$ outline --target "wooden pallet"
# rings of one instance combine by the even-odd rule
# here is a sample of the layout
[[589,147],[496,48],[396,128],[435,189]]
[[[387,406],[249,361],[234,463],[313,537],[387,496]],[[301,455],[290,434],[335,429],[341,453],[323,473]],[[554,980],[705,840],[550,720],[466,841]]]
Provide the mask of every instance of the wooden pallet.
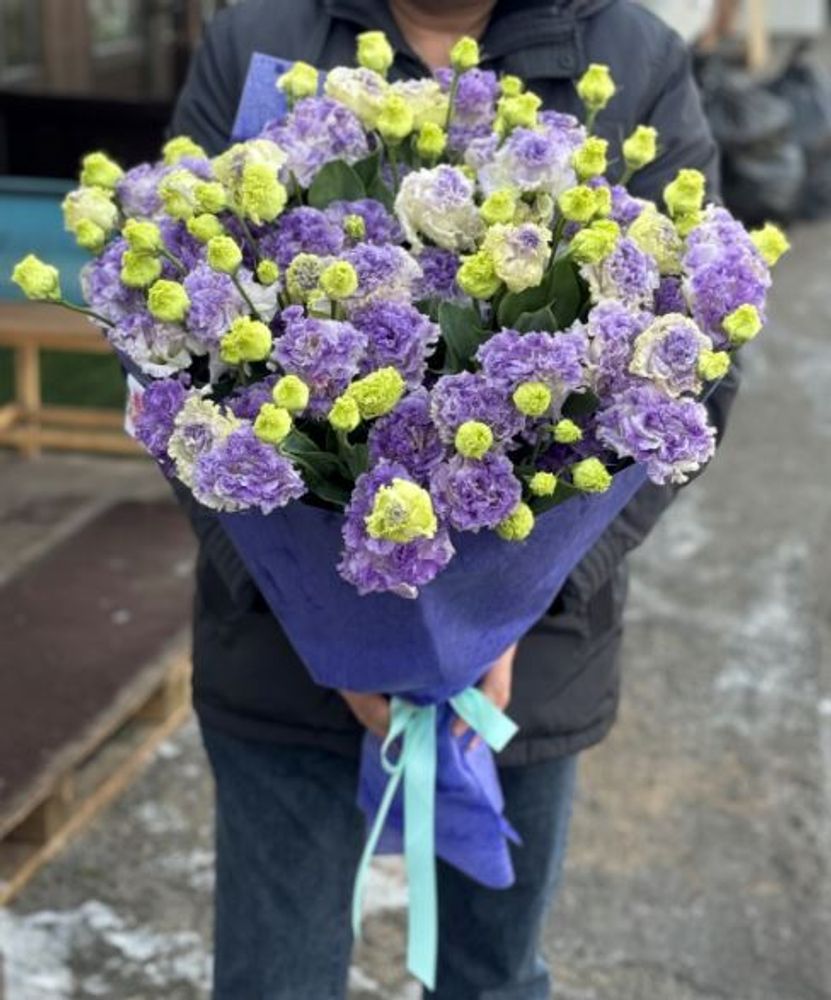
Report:
[[51,350],[87,354],[110,354],[111,349],[99,331],[83,317],[46,303],[0,303],[0,346],[10,348],[14,357],[14,401],[0,408],[0,445],[16,448],[26,457],[36,456],[45,448],[139,455],[143,450],[123,432],[124,416],[122,410],[75,406],[47,406],[43,404],[41,390],[40,351]]
[[23,795],[0,818],[0,906],[9,902],[45,863],[61,851],[69,841],[128,786],[161,742],[180,726],[190,713],[190,658],[180,640],[157,661],[142,669],[133,682],[78,740],[51,760]]

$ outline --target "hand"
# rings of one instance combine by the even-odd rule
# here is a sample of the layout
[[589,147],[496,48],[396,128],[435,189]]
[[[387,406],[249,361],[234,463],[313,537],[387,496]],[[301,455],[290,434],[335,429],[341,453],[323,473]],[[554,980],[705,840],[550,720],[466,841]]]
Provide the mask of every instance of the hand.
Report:
[[390,720],[390,706],[389,699],[383,695],[340,691],[341,695],[358,721],[368,730],[382,740],[386,738],[389,730]]
[[[493,664],[490,669],[484,676],[479,685],[482,692],[497,708],[504,711],[510,703],[512,688],[513,665],[518,645],[514,644],[505,651]],[[455,736],[462,736],[469,728],[466,722],[461,719],[457,719],[453,726],[453,732]],[[471,744],[471,748],[479,742],[478,736]]]

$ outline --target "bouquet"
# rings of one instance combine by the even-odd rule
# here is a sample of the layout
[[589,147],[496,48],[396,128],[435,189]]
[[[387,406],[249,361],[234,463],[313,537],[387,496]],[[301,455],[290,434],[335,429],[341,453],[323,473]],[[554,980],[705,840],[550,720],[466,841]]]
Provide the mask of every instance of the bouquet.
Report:
[[[772,266],[788,245],[772,225],[750,234],[723,208],[707,203],[703,174],[685,169],[664,189],[664,207],[629,195],[626,182],[658,155],[660,136],[643,125],[623,142],[623,162],[610,164],[608,145],[592,128],[616,89],[607,66],[592,65],[577,85],[586,121],[545,109],[519,78],[480,70],[477,43],[466,37],[454,46],[451,67],[429,78],[391,83],[385,78],[394,54],[381,32],[360,35],[356,66],[328,72],[255,56],[256,78],[240,108],[243,139],[213,158],[185,135],[167,141],[161,161],[124,170],[100,151],[84,158],[79,187],[63,204],[67,225],[93,257],[81,275],[86,307],[63,301],[58,271],[30,254],[13,273],[28,296],[82,310],[100,327],[130,373],[133,432],[163,469],[217,515],[314,678],[326,686],[393,694],[391,734],[383,747],[366,737],[360,799],[374,821],[356,891],[356,925],[364,867],[375,847],[404,848],[411,885],[410,969],[431,985],[436,957],[434,851],[490,886],[511,884],[509,838],[491,752],[483,743],[469,750],[450,735],[451,716],[458,713],[497,750],[514,728],[474,687],[490,664],[543,614],[569,573],[647,477],[656,483],[683,483],[713,456],[715,436],[702,398],[730,368],[732,354],[762,329]],[[269,119],[262,81],[285,103],[285,113]]]

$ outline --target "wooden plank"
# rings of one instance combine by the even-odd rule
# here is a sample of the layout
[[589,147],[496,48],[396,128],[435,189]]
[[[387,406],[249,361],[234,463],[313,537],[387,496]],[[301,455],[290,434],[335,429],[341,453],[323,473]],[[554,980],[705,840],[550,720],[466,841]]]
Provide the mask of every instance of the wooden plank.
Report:
[[3,430],[13,425],[19,419],[21,415],[19,406],[15,403],[0,406],[0,430]]
[[7,905],[45,863],[53,858],[107,806],[125,790],[148,762],[158,746],[186,721],[190,713],[190,701],[184,701],[172,707],[169,714],[155,722],[132,719],[125,725],[125,730],[100,749],[73,777],[76,789],[81,789],[64,819],[42,843],[11,839],[0,841],[0,906]]
[[40,451],[35,432],[41,404],[41,386],[39,349],[33,342],[16,347],[14,359],[15,401],[21,410],[23,418],[19,448],[26,457],[35,457]]
[[26,450],[33,433],[38,447],[61,450],[80,451],[137,456],[147,455],[144,449],[136,442],[124,433],[105,431],[98,432],[47,427],[35,427],[17,426],[0,431],[0,446],[10,446]]
[[[55,789],[65,775],[72,773],[101,746],[129,719],[138,715],[144,707],[165,684],[169,684],[172,676],[189,677],[189,659],[183,650],[184,636],[165,654],[142,668],[131,681],[120,690],[117,696],[74,741],[62,747],[40,774],[37,781],[32,783],[21,796],[11,802],[0,816],[0,843],[55,793]],[[180,706],[173,705],[171,711]]]
[[101,332],[85,316],[45,303],[21,302],[1,302],[0,307],[0,345],[13,346],[25,342],[27,337],[32,335],[53,338],[56,345],[76,338],[81,342],[99,345],[90,350],[105,352],[109,349]]
[[86,427],[123,430],[124,414],[121,409],[72,406],[68,405],[43,405],[40,411],[41,423],[45,425],[54,424],[67,427]]

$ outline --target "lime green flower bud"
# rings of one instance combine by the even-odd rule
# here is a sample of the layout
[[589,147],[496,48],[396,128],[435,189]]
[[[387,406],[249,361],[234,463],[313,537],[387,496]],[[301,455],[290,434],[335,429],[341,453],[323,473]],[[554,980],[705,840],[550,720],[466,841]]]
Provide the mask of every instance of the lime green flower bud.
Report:
[[542,382],[526,382],[520,384],[515,390],[512,397],[514,403],[518,410],[526,416],[535,417],[542,416],[551,406],[552,398],[550,389]]
[[160,277],[162,270],[162,263],[157,255],[133,250],[127,250],[122,254],[121,263],[120,279],[123,284],[132,288],[145,288],[150,286]]
[[478,42],[470,36],[462,36],[453,46],[450,53],[450,60],[451,66],[456,73],[462,73],[479,65],[480,59],[480,54]]
[[762,322],[757,308],[749,303],[739,307],[727,316],[723,321],[723,327],[733,347],[740,347],[756,337],[762,328]]
[[346,235],[351,239],[358,241],[364,240],[366,233],[366,224],[364,219],[361,215],[355,214],[348,214],[343,221],[343,229]]
[[447,143],[447,136],[444,130],[434,122],[427,121],[421,127],[416,142],[416,150],[421,158],[428,160],[438,159],[444,151]]
[[241,213],[258,225],[272,221],[281,213],[287,202],[287,191],[275,174],[273,167],[265,163],[247,163],[243,169],[242,178],[238,198],[238,206]]
[[781,257],[790,250],[790,243],[781,228],[769,223],[763,227],[750,233],[750,237],[756,247],[769,267],[774,267]]
[[621,231],[619,225],[613,221],[604,219],[593,222],[589,227],[579,230],[572,238],[569,248],[569,254],[580,263],[597,264],[601,262],[613,252],[621,236]]
[[317,289],[324,265],[320,257],[307,253],[300,253],[293,258],[286,272],[286,286],[289,296],[293,302],[306,302],[311,294]]
[[654,161],[657,156],[657,130],[652,126],[639,125],[629,137],[623,142],[622,149],[626,166],[632,171],[641,169]]
[[595,189],[595,213],[598,218],[606,218],[612,211],[612,197],[611,190],[607,187],[599,187]]
[[354,294],[358,287],[358,276],[354,267],[346,261],[336,261],[327,266],[321,273],[319,282],[321,288],[328,298],[334,301],[345,299]]
[[272,346],[271,332],[265,324],[249,317],[242,316],[234,319],[228,332],[220,340],[220,356],[223,361],[232,365],[237,365],[242,363],[263,361],[269,356]]
[[342,395],[334,401],[327,418],[331,426],[337,431],[344,433],[348,433],[356,429],[361,421],[360,410],[355,399],[347,395]]
[[292,412],[298,412],[304,410],[308,405],[310,393],[309,386],[296,375],[290,374],[280,378],[272,390],[272,397],[276,405]]
[[377,130],[386,141],[392,143],[399,143],[412,132],[414,125],[414,117],[411,109],[404,97],[397,93],[391,93],[385,96],[381,103],[376,125]]
[[553,436],[556,443],[563,444],[573,444],[582,440],[583,434],[579,426],[570,419],[565,418],[558,421],[553,427]]
[[353,382],[347,390],[347,394],[357,403],[361,418],[365,420],[380,417],[393,409],[404,394],[406,384],[400,372],[393,367],[389,366],[374,371],[362,378]]
[[508,129],[520,127],[533,128],[537,123],[537,115],[542,103],[541,98],[535,93],[529,91],[510,97],[504,97],[499,100],[498,105],[499,117]]
[[524,89],[524,83],[522,79],[515,75],[505,75],[500,80],[500,90],[502,95],[506,97],[515,97],[522,93]]
[[83,222],[92,222],[108,234],[117,226],[119,219],[119,211],[114,202],[113,192],[100,187],[81,187],[67,194],[62,203],[62,209],[65,226],[68,231],[76,233]]
[[225,231],[223,225],[215,215],[207,213],[203,213],[192,217],[187,220],[186,227],[189,233],[201,243],[208,243],[212,238],[223,235]]
[[274,261],[270,259],[263,259],[257,263],[256,270],[257,277],[260,283],[267,286],[273,284],[279,279],[280,273],[279,265]]
[[227,208],[227,195],[223,186],[218,182],[200,182],[195,187],[194,192],[196,209],[202,213],[216,214]]
[[664,188],[664,200],[670,213],[673,218],[694,215],[700,211],[704,203],[706,183],[706,178],[699,170],[681,169],[675,179]]
[[481,299],[490,299],[502,286],[502,281],[496,273],[494,260],[489,252],[481,250],[474,254],[463,258],[456,276],[457,282],[462,291],[474,298]]
[[196,187],[202,183],[194,174],[184,168],[173,171],[162,178],[158,186],[158,192],[164,206],[165,212],[174,219],[185,220],[196,214]]
[[488,225],[513,223],[516,214],[517,204],[517,193],[510,189],[504,188],[493,192],[483,203],[480,209],[481,216]]
[[288,410],[270,403],[266,403],[261,406],[254,421],[253,430],[256,436],[262,441],[268,444],[279,445],[288,435],[292,428],[292,418]]
[[673,221],[677,232],[680,237],[685,238],[697,227],[703,222],[704,217],[704,213],[700,211],[677,217]]
[[588,110],[595,113],[605,108],[614,96],[616,92],[616,87],[611,75],[610,69],[607,65],[594,63],[590,65],[578,82],[576,87],[578,95]]
[[571,222],[587,223],[597,214],[598,202],[597,194],[599,189],[594,189],[584,185],[580,185],[564,191],[558,198],[558,205],[565,219]]
[[112,190],[123,176],[123,170],[119,165],[102,152],[93,152],[83,157],[80,177],[80,183],[85,186],[98,187]]
[[433,538],[438,530],[438,524],[430,495],[424,488],[408,480],[394,478],[389,485],[381,487],[375,494],[372,510],[365,520],[367,533],[374,538],[405,544],[419,538]]
[[374,71],[385,76],[394,61],[394,52],[384,32],[375,30],[363,32],[357,35],[357,61],[360,66]]
[[497,525],[496,532],[504,540],[517,542],[525,540],[531,533],[534,527],[535,519],[532,510],[527,504],[520,502],[511,514]]
[[163,160],[166,165],[173,165],[185,158],[206,158],[207,154],[205,150],[188,136],[181,135],[172,138],[165,143],[162,149]]
[[572,154],[572,164],[580,180],[582,181],[605,174],[608,166],[607,154],[608,150],[608,142],[603,139],[591,136]]
[[148,309],[155,318],[165,322],[177,323],[182,321],[186,315],[190,306],[190,299],[183,285],[174,281],[159,278],[150,288],[148,295]]
[[42,261],[35,255],[29,254],[15,265],[10,279],[21,288],[27,298],[36,301],[57,301],[61,299],[60,278],[58,269]]
[[653,205],[649,205],[630,226],[627,235],[640,249],[654,258],[662,275],[680,274],[682,267],[683,242],[673,222],[658,211]]
[[572,478],[574,486],[585,492],[596,493],[606,492],[611,484],[613,478],[599,459],[593,457],[582,460],[572,467]]
[[75,231],[75,237],[77,244],[81,247],[94,253],[98,253],[104,248],[106,241],[106,233],[101,227],[91,220],[84,220],[80,221]]
[[552,497],[556,490],[558,482],[557,476],[550,472],[542,471],[538,471],[533,475],[529,481],[529,489],[532,495],[539,497]]
[[462,423],[456,431],[455,440],[455,448],[464,458],[480,459],[486,454],[493,444],[493,432],[487,424],[479,421],[470,420]]
[[207,263],[214,270],[229,274],[235,273],[242,262],[242,251],[234,239],[228,236],[217,236],[210,239],[207,244]]
[[731,364],[730,354],[725,351],[719,351],[703,350],[699,355],[697,368],[699,376],[705,381],[714,381],[723,378],[727,373]]
[[141,253],[155,254],[161,251],[164,246],[160,228],[154,223],[131,218],[127,220],[122,230],[123,235],[131,250]]
[[307,62],[299,61],[294,63],[288,71],[279,77],[276,86],[294,101],[313,96],[317,93],[319,77],[318,70]]

